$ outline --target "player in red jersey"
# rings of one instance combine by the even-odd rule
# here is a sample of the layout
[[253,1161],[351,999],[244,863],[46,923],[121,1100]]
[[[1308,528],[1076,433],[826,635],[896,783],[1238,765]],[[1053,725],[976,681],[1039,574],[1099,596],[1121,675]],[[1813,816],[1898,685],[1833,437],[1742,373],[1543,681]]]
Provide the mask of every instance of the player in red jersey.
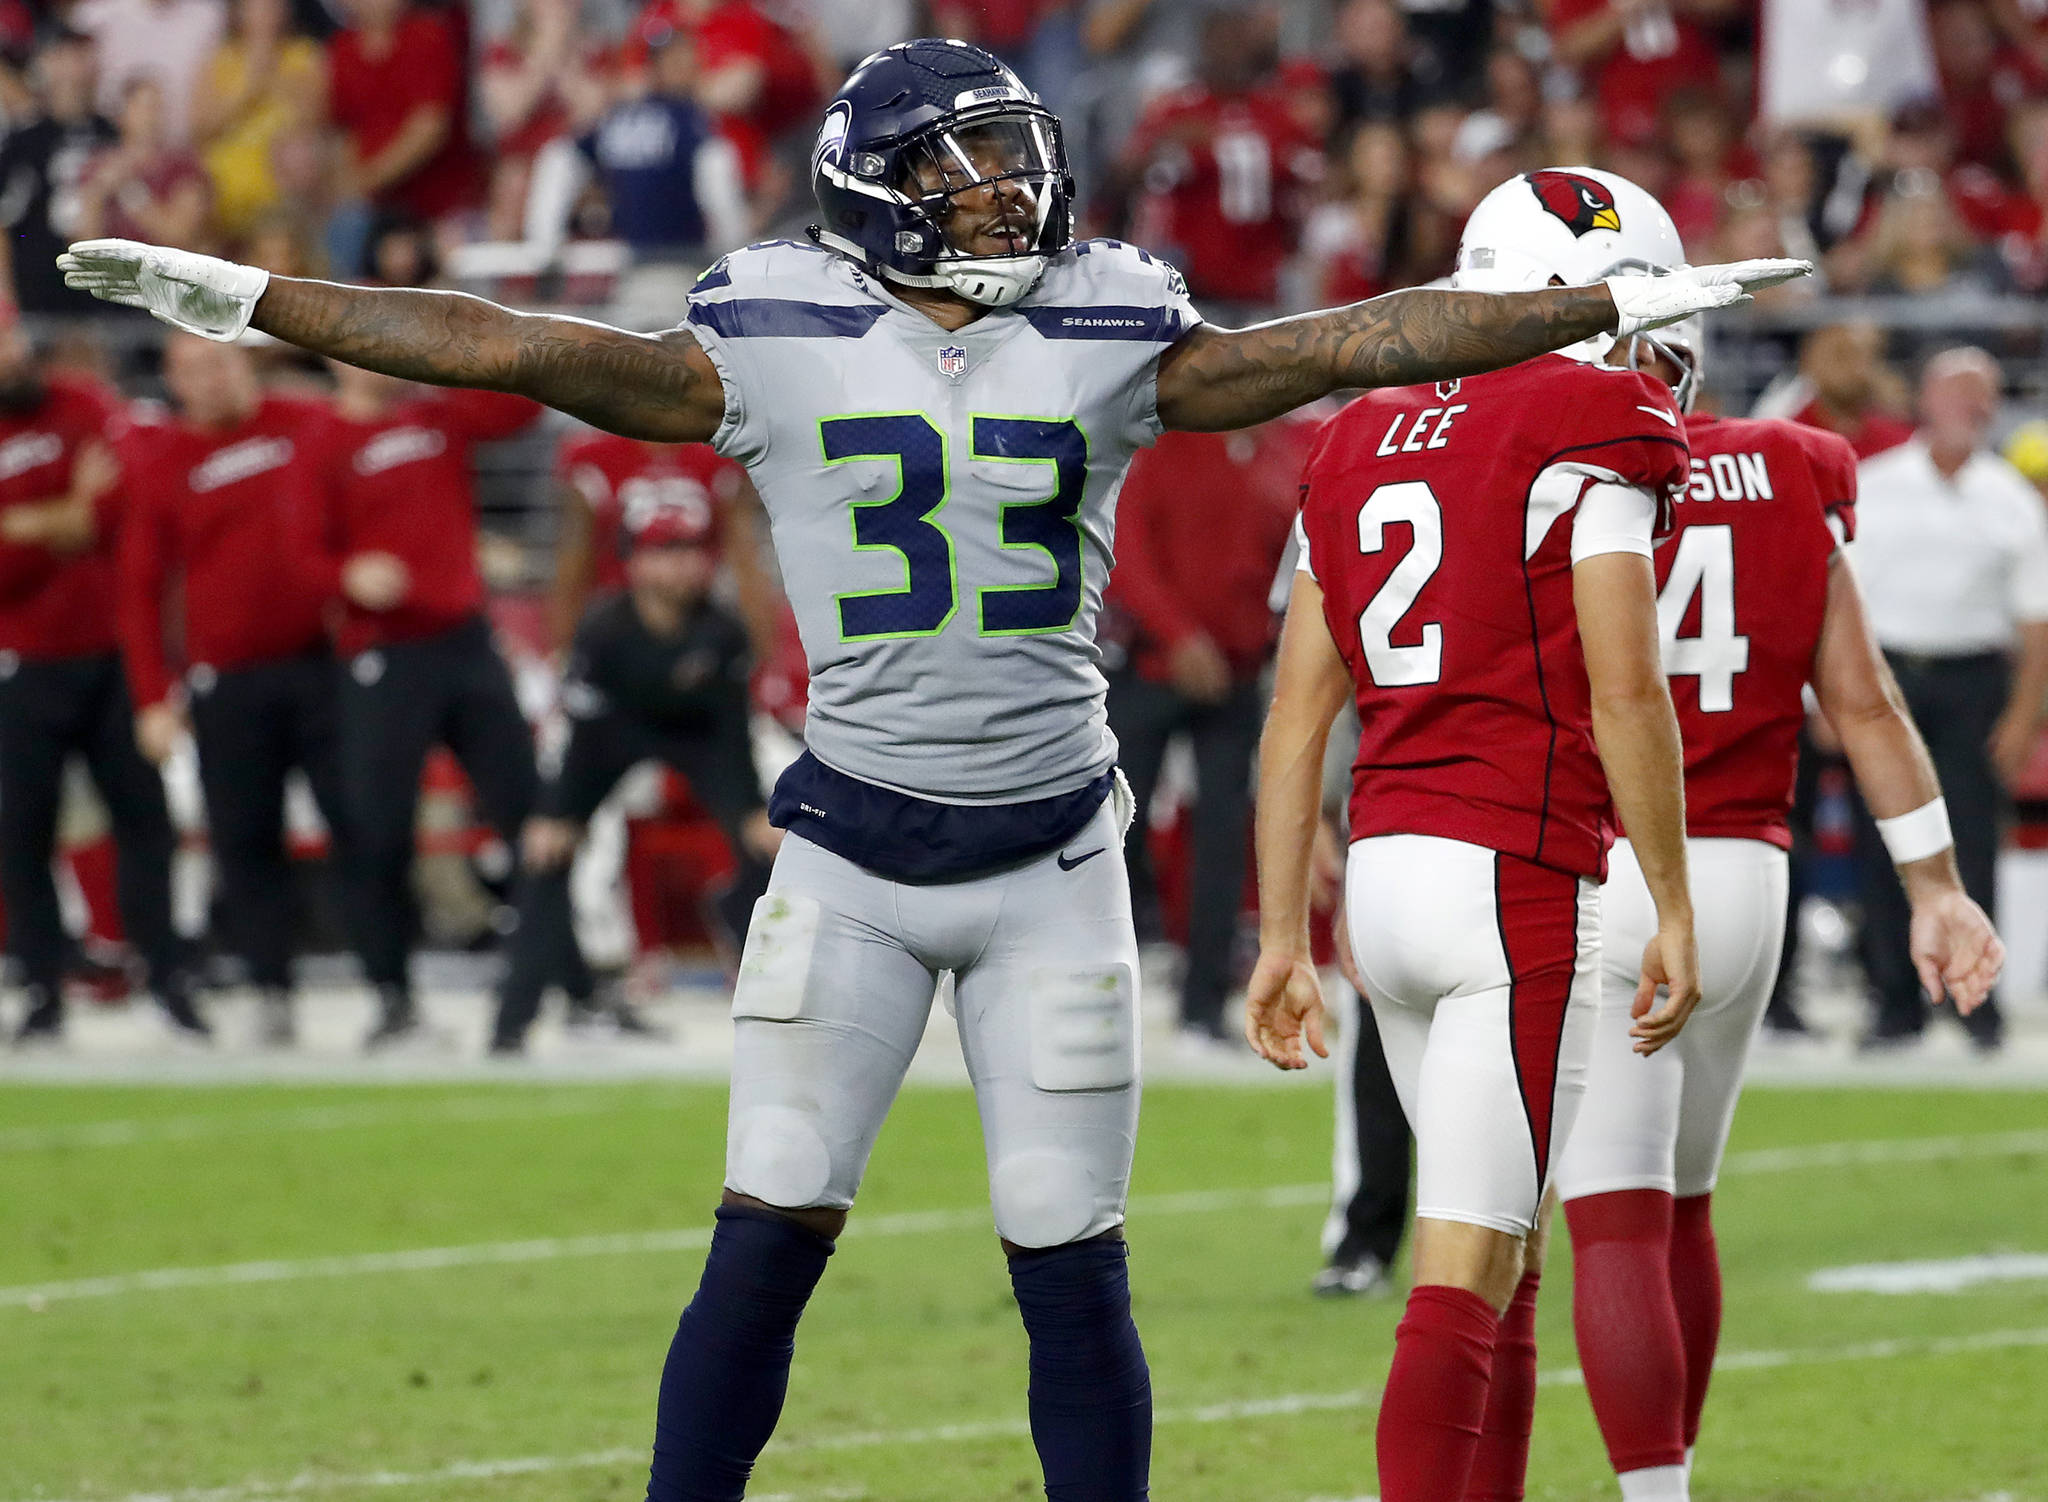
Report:
[[[1990,991],[2003,954],[1987,918],[1961,888],[1933,767],[1866,627],[1854,575],[1840,551],[1853,532],[1857,456],[1841,436],[1786,421],[1724,419],[1696,413],[1688,418],[1692,476],[1677,507],[1677,533],[1656,559],[1664,661],[1685,742],[1688,846],[1701,952],[1701,1004],[1674,1046],[1646,1059],[1631,1056],[1619,1034],[1639,981],[1634,950],[1656,921],[1632,840],[1616,844],[1602,898],[1601,1006],[1583,1106],[1557,1172],[1574,1247],[1575,1321],[1585,1382],[1627,1502],[1683,1502],[1718,1334],[1721,1290],[1709,1208],[1748,1049],[1775,980],[1786,913],[1788,825],[1805,688],[1810,683],[1885,834],[1913,907],[1912,952],[1925,987],[1967,1013]],[[1701,345],[1695,325],[1616,352],[1666,376],[1689,409]]]
[[[159,766],[170,757],[189,717],[196,739],[210,846],[220,878],[229,935],[259,993],[259,1036],[274,1047],[294,1040],[290,969],[293,905],[285,820],[285,783],[294,767],[303,771],[331,835],[335,870],[349,870],[337,740],[335,668],[324,618],[331,598],[318,580],[316,447],[307,442],[325,418],[319,403],[264,393],[248,350],[179,333],[165,343],[165,379],[178,408],[175,419],[132,424],[119,445],[128,495],[119,548],[121,645],[136,710],[136,741]],[[174,601],[177,621],[167,634],[182,650],[176,666],[165,638]]]
[[743,467],[703,444],[660,445],[587,429],[564,438],[557,452],[556,469],[561,524],[550,604],[550,629],[555,647],[566,651],[593,593],[615,593],[626,587],[624,517],[638,505],[706,506],[711,517],[722,561],[731,568],[739,612],[746,621],[757,657],[765,659],[773,650],[781,612],[779,596],[765,562],[758,523],[760,504]]
[[21,1044],[56,1040],[63,1030],[62,980],[69,945],[51,872],[65,766],[74,755],[84,762],[108,809],[117,856],[119,909],[129,937],[148,963],[150,985],[178,1037],[205,1039],[209,1030],[194,1008],[171,921],[170,863],[175,841],[161,779],[136,750],[129,698],[122,679],[113,611],[113,534],[118,513],[117,467],[103,439],[117,412],[114,396],[92,383],[45,374],[11,306],[0,308],[0,893],[4,893],[8,944],[22,970],[29,1006],[15,1033]]
[[421,772],[432,746],[446,744],[470,778],[484,816],[512,850],[539,793],[532,736],[483,612],[485,592],[477,561],[470,465],[476,443],[509,436],[531,422],[540,409],[523,398],[469,390],[439,391],[337,363],[338,397],[320,438],[322,587],[347,602],[337,641],[346,665],[338,694],[344,789],[361,878],[358,891],[365,969],[379,996],[380,1016],[365,1044],[373,1048],[419,1036],[420,1021],[407,974],[419,917],[410,878]]
[[[1327,424],[1303,488],[1304,569],[1294,584],[1261,758],[1257,824],[1263,947],[1249,993],[1248,1037],[1274,1063],[1299,1068],[1304,1040],[1320,1054],[1322,1001],[1307,938],[1308,873],[1327,727],[1354,685],[1363,731],[1354,771],[1346,902],[1354,958],[1418,1147],[1415,1277],[1378,1421],[1379,1494],[1387,1502],[1519,1497],[1533,1412],[1538,1218],[1544,1190],[1578,1104],[1598,998],[1599,895],[1610,801],[1637,831],[1660,919],[1640,956],[1643,980],[1621,1042],[1651,1053],[1676,1037],[1698,995],[1685,859],[1680,743],[1659,659],[1651,539],[1688,472],[1681,419],[1667,387],[1597,362],[1607,340],[1486,375],[1362,397]],[[1538,171],[1506,182],[1474,211],[1460,253],[1460,284],[1513,288],[1620,266],[1672,266],[1683,256],[1669,218],[1646,192],[1608,173]]]

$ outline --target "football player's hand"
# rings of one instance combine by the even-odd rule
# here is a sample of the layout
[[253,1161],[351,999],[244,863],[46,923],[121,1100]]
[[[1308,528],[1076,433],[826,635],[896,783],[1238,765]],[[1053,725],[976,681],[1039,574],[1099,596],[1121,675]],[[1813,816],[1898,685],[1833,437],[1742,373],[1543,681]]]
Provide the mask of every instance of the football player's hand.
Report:
[[205,255],[123,239],[98,239],[77,242],[56,259],[67,286],[102,300],[145,309],[162,322],[216,341],[232,342],[245,331],[270,278],[268,271]]
[[1262,950],[1247,989],[1246,1037],[1253,1050],[1281,1069],[1305,1069],[1304,1039],[1318,1057],[1329,1057],[1323,1033],[1324,1006],[1316,970],[1306,956]]
[[1219,703],[1228,696],[1232,685],[1231,669],[1227,659],[1207,634],[1197,633],[1186,638],[1171,650],[1168,664],[1173,686],[1183,697],[1205,704]]
[[169,760],[185,732],[185,718],[178,706],[167,701],[146,706],[137,712],[135,720],[136,743],[144,758],[154,765],[161,766]]
[[528,819],[522,830],[521,845],[522,863],[528,871],[550,871],[565,865],[573,856],[581,837],[582,829],[578,823],[567,819],[537,816]]
[[1811,273],[1815,267],[1809,261],[1786,259],[1756,259],[1725,264],[1683,268],[1664,275],[1632,274],[1607,278],[1605,284],[1613,297],[1618,315],[1617,337],[1624,337],[1682,320],[1695,314],[1748,302],[1750,294]]
[[393,554],[380,551],[367,551],[350,556],[342,566],[341,589],[346,598],[362,609],[373,612],[388,611],[401,603],[410,591],[410,575],[406,564]]
[[1700,999],[1699,968],[1695,936],[1690,922],[1663,925],[1645,948],[1639,983],[1631,1008],[1634,1051],[1647,1057],[1676,1037]]
[[1938,1005],[1945,997],[1953,1001],[1959,1014],[1967,1015],[1988,997],[2003,967],[2004,948],[1984,910],[1959,889],[1950,888],[1913,904],[1908,946],[1921,983],[1930,999]]
[[743,820],[740,832],[741,840],[748,852],[759,861],[772,863],[778,853],[786,832],[772,824],[765,809],[756,809]]
[[2017,783],[2027,767],[2040,736],[2039,724],[2034,715],[2024,706],[2005,710],[1995,724],[1987,745],[1988,754],[2003,784],[2009,789]]

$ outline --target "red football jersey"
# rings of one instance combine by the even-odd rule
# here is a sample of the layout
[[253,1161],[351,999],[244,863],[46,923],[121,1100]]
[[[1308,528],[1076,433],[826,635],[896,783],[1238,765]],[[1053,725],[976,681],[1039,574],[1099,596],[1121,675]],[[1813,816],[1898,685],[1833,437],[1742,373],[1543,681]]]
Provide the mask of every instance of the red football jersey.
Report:
[[371,612],[347,603],[337,646],[347,656],[379,644],[421,639],[453,628],[482,608],[485,592],[478,564],[470,461],[475,443],[509,437],[540,414],[540,406],[520,397],[474,390],[431,391],[403,401],[375,421],[354,421],[332,411],[316,437],[323,488],[318,536],[323,555],[322,589],[339,596],[342,565],[351,554],[373,551],[391,552],[406,565],[411,584],[405,598],[390,611]]
[[1588,491],[1615,482],[1652,492],[1662,514],[1688,474],[1686,439],[1669,389],[1638,373],[1551,356],[1459,382],[1368,393],[1329,421],[1302,488],[1309,567],[1322,586],[1326,623],[1354,679],[1363,732],[1353,775],[1351,837],[1404,833],[1459,839],[1580,876],[1598,876],[1605,865],[1607,789],[1591,733],[1590,697],[1572,593],[1574,535]]
[[1832,433],[1783,420],[1728,419],[1696,414],[1687,420],[1693,475],[1676,508],[1677,532],[1656,556],[1664,659],[1685,745],[1688,833],[1697,837],[1750,838],[1787,846],[1803,701],[1824,618],[1830,559],[1852,534],[1858,459],[1847,441]]
[[201,429],[179,421],[135,424],[118,443],[127,494],[119,550],[122,645],[132,693],[138,706],[164,701],[173,679],[165,629],[165,604],[173,577],[181,578],[182,657],[189,664],[232,669],[306,653],[324,642],[326,604],[318,540],[318,455],[304,441],[325,416],[320,405],[307,401],[267,395],[245,422],[223,430]]
[[1259,95],[1223,97],[1195,86],[1157,101],[1139,122],[1127,153],[1142,169],[1145,189],[1131,238],[1170,258],[1184,274],[1195,297],[1265,304],[1278,300],[1278,272],[1294,248],[1305,194],[1322,177],[1321,150],[1278,99]]
[[590,539],[593,588],[610,592],[624,587],[621,533],[624,515],[645,497],[647,501],[705,507],[719,530],[744,481],[744,469],[704,444],[656,445],[604,433],[588,433],[565,439],[557,453],[557,477],[576,491],[590,508],[592,521]]
[[[117,646],[112,600],[114,592],[111,496],[100,503],[100,536],[86,553],[64,556],[41,546],[0,541],[0,650],[34,660],[110,652]],[[0,509],[61,499],[70,491],[79,447],[105,435],[116,409],[114,399],[94,383],[52,376],[42,399],[30,409],[0,412]]]

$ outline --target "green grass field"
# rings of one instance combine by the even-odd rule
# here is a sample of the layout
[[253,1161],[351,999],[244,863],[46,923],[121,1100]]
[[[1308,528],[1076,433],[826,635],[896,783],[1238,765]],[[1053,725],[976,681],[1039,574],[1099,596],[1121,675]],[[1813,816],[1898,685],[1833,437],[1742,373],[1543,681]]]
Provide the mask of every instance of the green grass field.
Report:
[[[23,1087],[0,1090],[0,1502],[97,1499],[578,1502],[640,1497],[656,1376],[676,1314],[694,1284],[722,1157],[723,1092],[711,1086]],[[2048,1499],[2048,1281],[2008,1281],[1948,1295],[1810,1294],[1807,1274],[1837,1264],[2048,1249],[2048,1093],[1770,1091],[1751,1095],[1718,1204],[1728,1294],[1724,1365],[1709,1409],[1694,1493],[1700,1499]],[[1331,1305],[1308,1298],[1326,1156],[1326,1091],[1173,1086],[1150,1090],[1131,1221],[1134,1283],[1159,1403],[1153,1494],[1165,1502],[1305,1502],[1371,1493],[1373,1398],[1386,1370],[1399,1300]],[[860,1209],[806,1321],[781,1432],[757,1473],[755,1497],[931,1502],[1040,1495],[1023,1419],[1023,1342],[985,1210],[980,1144],[966,1093],[908,1091],[882,1139]],[[1582,1390],[1571,1383],[1568,1258],[1561,1247],[1548,1274],[1532,1498],[1605,1498],[1614,1494]]]

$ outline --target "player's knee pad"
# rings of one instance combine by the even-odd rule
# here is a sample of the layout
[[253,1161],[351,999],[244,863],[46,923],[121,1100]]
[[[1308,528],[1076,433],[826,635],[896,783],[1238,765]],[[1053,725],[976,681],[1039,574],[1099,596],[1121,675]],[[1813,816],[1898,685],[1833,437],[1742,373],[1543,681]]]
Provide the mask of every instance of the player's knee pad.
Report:
[[1095,1176],[1081,1154],[1058,1149],[1023,1151],[999,1159],[991,1169],[990,1189],[998,1235],[1015,1246],[1036,1249],[1060,1247],[1107,1228],[1097,1223],[1101,1210]]
[[829,1203],[833,1169],[832,1154],[812,1118],[803,1111],[785,1105],[760,1105],[739,1112],[731,1123],[726,1187],[771,1206],[794,1209]]

